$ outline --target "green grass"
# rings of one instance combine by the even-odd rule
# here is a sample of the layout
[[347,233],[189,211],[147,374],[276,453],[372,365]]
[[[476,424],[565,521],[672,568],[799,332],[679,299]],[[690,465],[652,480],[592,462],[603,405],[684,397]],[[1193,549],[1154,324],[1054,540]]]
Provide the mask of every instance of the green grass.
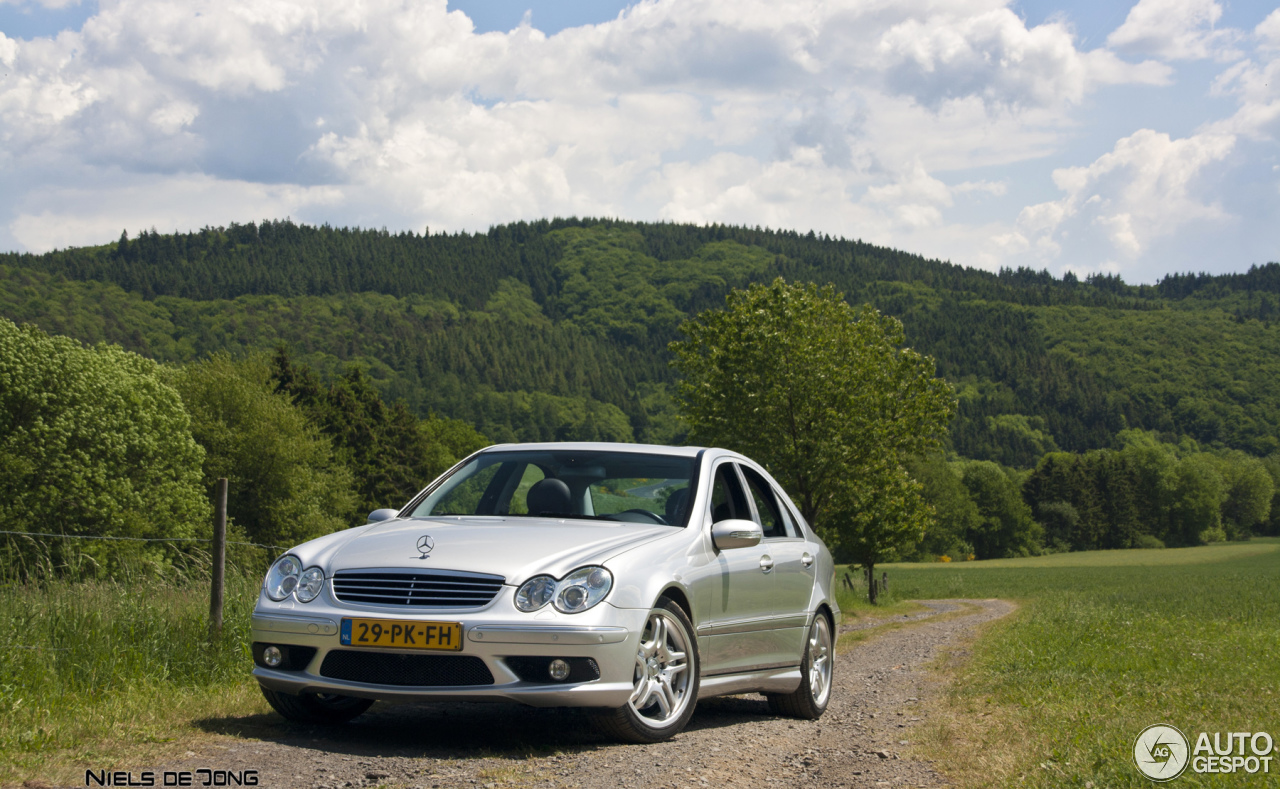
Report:
[[[921,751],[963,786],[1100,787],[1145,786],[1128,759],[1135,735],[1149,723],[1170,722],[1194,738],[1199,731],[1267,731],[1280,740],[1280,539],[1183,549],[1062,554],[1026,559],[922,565],[886,565],[891,587],[880,606],[868,606],[863,587],[838,592],[845,621],[879,620],[918,610],[911,598],[998,597],[1020,602],[1017,614],[993,624],[973,646],[971,656],[945,668],[955,679],[920,733]],[[206,631],[207,583],[198,572],[186,580],[177,572],[172,580],[139,580],[128,583],[55,581],[0,586],[0,785],[31,779],[79,783],[85,767],[127,769],[205,735],[193,722],[266,710],[248,675],[249,614],[256,597],[258,576],[230,575],[224,637],[211,642]],[[1184,773],[1174,786],[1258,786],[1239,776],[1200,777]]]
[[210,639],[207,627],[209,588],[207,578],[145,579],[128,583],[51,581],[0,586],[0,785],[33,778],[82,781],[84,766],[124,769],[120,759],[147,754],[189,729],[195,717],[258,709],[261,704],[248,681],[249,616],[257,595],[258,579],[232,573],[228,577],[222,638]]
[[[1135,736],[1149,724],[1170,722],[1194,740],[1199,732],[1268,731],[1280,743],[1280,539],[1184,549],[1092,552],[984,562],[887,566],[892,587],[899,598],[996,597],[1020,602],[1019,612],[995,624],[972,646],[972,657],[949,668],[954,681],[924,734],[923,752],[964,786],[985,786],[1104,787],[1149,785],[1130,763]],[[1280,785],[1280,764],[1272,762],[1270,778],[1184,774],[1174,782],[1179,786]]]

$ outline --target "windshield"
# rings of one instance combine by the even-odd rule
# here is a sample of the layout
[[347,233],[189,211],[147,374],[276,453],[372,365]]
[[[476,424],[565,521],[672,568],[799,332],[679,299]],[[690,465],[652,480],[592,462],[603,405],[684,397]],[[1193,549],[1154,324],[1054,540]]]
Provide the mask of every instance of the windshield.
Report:
[[687,519],[689,491],[697,461],[693,458],[623,452],[542,450],[481,453],[456,470],[412,510],[411,517],[484,515],[488,516],[575,518],[684,526]]

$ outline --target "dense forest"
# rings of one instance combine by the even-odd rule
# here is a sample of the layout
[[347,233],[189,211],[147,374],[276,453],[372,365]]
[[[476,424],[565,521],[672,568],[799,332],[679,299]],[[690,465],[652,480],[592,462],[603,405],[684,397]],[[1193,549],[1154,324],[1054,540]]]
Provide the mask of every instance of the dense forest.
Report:
[[952,449],[961,456],[1030,468],[1048,450],[1081,452],[1110,447],[1119,431],[1138,427],[1263,456],[1280,449],[1280,334],[1272,329],[1280,311],[1280,265],[1271,263],[1234,276],[1172,275],[1154,286],[1129,286],[1115,276],[1058,279],[1026,269],[991,274],[856,241],[750,228],[557,219],[500,226],[482,234],[423,235],[267,222],[168,235],[147,232],[100,247],[0,256],[0,315],[86,341],[106,340],[160,361],[191,361],[218,351],[269,350],[282,343],[322,375],[338,375],[352,362],[366,370],[385,397],[402,400],[419,414],[434,412],[469,421],[495,440],[580,437],[673,442],[681,437],[666,394],[672,381],[666,348],[684,317],[721,304],[729,288],[774,277],[836,285],[852,303],[868,303],[903,320],[910,344],[937,359],[939,373],[957,384],[961,406],[951,432]]
[[[672,400],[674,380],[667,348],[683,319],[721,305],[729,289],[775,278],[834,285],[855,305],[866,303],[903,320],[909,345],[936,359],[938,374],[953,382],[959,402],[946,447],[950,463],[988,462],[971,475],[972,488],[997,466],[1021,488],[1046,457],[1077,457],[1092,470],[1106,453],[1122,455],[1134,435],[1220,457],[1266,458],[1280,451],[1280,264],[1270,262],[1233,275],[1173,274],[1154,285],[1132,286],[1115,276],[1062,277],[1025,269],[983,272],[857,241],[768,229],[580,219],[499,225],[486,233],[416,234],[266,221],[169,235],[148,231],[104,245],[38,254],[0,254],[0,316],[90,344],[105,341],[162,363],[277,354],[276,386],[294,364],[308,372],[287,393],[310,412],[312,423],[338,437],[343,430],[324,420],[325,390],[347,387],[349,397],[383,398],[389,419],[460,420],[494,441],[580,439],[680,442],[685,433]],[[1059,486],[1025,499],[1042,531],[1040,543],[1099,548],[1132,543],[1133,518],[1119,517],[1116,537],[1098,536],[1099,508],[1063,487],[1064,474],[1045,474]],[[1193,543],[1205,528],[1175,528],[1167,516],[1161,539]],[[388,495],[390,482],[365,479],[359,501]],[[1072,479],[1099,479],[1099,473],[1076,470]]]

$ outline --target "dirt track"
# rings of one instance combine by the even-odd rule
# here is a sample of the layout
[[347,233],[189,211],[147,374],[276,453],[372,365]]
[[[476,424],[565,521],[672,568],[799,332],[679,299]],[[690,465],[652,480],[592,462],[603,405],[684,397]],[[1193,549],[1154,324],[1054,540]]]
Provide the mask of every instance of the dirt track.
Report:
[[[566,709],[541,710],[508,705],[376,706],[354,722],[334,729],[288,725],[275,715],[203,721],[206,730],[226,735],[179,763],[161,766],[167,770],[258,770],[263,787],[521,787],[698,787],[702,786],[783,787],[936,787],[949,785],[929,764],[898,757],[919,719],[911,711],[916,700],[931,691],[924,667],[944,647],[962,644],[978,624],[1008,614],[1014,606],[998,600],[929,601],[930,612],[899,620],[915,620],[847,650],[836,659],[834,696],[826,715],[817,722],[772,718],[762,697],[748,695],[701,702],[687,730],[672,741],[649,746],[614,744],[594,733],[582,712]],[[966,609],[975,606],[959,616],[938,619],[936,614]],[[841,632],[877,623],[863,621]]]

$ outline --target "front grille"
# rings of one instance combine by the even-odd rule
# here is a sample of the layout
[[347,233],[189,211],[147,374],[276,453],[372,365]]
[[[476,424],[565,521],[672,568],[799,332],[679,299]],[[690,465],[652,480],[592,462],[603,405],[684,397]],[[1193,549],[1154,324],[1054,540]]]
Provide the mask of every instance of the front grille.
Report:
[[433,687],[493,685],[494,679],[487,665],[479,657],[463,655],[428,655],[379,653],[348,650],[334,650],[327,653],[320,670],[321,677],[381,685]]
[[340,571],[333,577],[333,594],[341,602],[377,605],[437,608],[477,608],[488,604],[499,592],[505,579],[499,576],[446,570],[412,570],[379,569]]

